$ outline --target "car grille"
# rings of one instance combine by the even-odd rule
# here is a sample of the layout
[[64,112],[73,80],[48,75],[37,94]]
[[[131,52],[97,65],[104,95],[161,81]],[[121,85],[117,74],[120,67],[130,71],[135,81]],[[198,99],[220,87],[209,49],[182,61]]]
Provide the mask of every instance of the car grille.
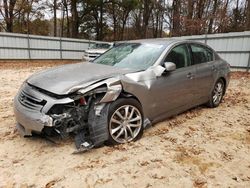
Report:
[[26,92],[22,90],[19,95],[18,97],[18,101],[24,106],[29,109],[33,110],[40,111],[42,108],[46,103],[46,101],[41,99],[39,99],[26,93]]
[[101,55],[102,54],[94,53],[85,53],[85,56],[91,58],[95,58]]

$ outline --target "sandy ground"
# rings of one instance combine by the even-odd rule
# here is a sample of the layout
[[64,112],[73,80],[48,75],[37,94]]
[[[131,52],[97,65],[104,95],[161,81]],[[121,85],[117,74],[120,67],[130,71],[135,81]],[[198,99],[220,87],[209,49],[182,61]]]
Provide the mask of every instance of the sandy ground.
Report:
[[105,146],[80,155],[73,155],[74,143],[72,139],[61,141],[55,144],[40,138],[21,138],[15,130],[15,120],[12,108],[13,98],[21,84],[27,77],[33,73],[54,65],[53,63],[41,63],[29,65],[10,63],[0,66],[0,187],[117,187],[224,187],[250,187],[250,74],[237,73],[232,75],[231,83],[222,104],[217,109],[211,109],[204,107],[199,107],[155,125],[151,128],[146,130],[142,139],[136,142],[112,147]]

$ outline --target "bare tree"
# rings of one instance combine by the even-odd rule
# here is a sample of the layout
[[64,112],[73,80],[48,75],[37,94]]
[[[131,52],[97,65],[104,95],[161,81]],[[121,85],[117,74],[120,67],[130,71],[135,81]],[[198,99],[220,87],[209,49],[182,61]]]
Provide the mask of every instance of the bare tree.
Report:
[[214,19],[218,4],[218,1],[216,0],[214,0],[213,3],[212,15],[210,16],[208,28],[208,33],[211,34],[212,32],[213,27]]
[[172,16],[173,14],[172,21],[172,36],[179,36],[180,34],[181,25],[180,22],[181,21],[180,16],[180,12],[181,4],[180,0],[174,0],[172,6]]
[[8,0],[3,0],[3,2],[1,2],[0,7],[0,12],[5,21],[6,26],[5,30],[8,32],[13,32],[13,26],[14,16],[14,12],[17,1],[18,0],[12,0],[6,1]]
[[151,1],[147,0],[143,0],[143,22],[142,33],[141,37],[144,38],[148,37],[147,36],[147,33],[149,21],[150,17],[152,13],[152,11],[154,7],[154,3]]
[[[164,33],[163,28],[170,29],[170,35],[175,36],[199,34],[238,31],[250,30],[250,0],[175,0],[171,1],[161,0],[71,0],[49,0],[45,1],[37,0],[0,0],[0,25],[1,31],[27,33],[53,33],[54,36],[58,36],[58,22],[60,22],[60,36],[64,36],[76,38],[85,37],[89,39],[105,40],[117,40],[142,38],[157,37],[162,37]],[[43,10],[40,6],[45,6],[51,13],[52,21],[43,17]],[[49,32],[45,31],[38,27],[38,23],[46,27],[53,24]],[[62,14],[59,18],[57,12],[60,8]]]
[[247,5],[246,12],[247,13],[246,18],[246,30],[250,30],[250,0],[246,0],[247,2],[246,1]]
[[77,8],[77,0],[71,0],[71,25],[72,26],[71,29],[71,37],[75,38],[79,37],[78,36],[79,30],[78,32],[79,26],[79,20]]
[[57,34],[57,0],[54,0],[53,3],[53,7],[54,19],[53,17],[54,21],[54,35],[56,38]]
[[165,0],[160,0],[157,2],[155,2],[155,8],[153,9],[152,16],[151,15],[152,20],[151,23],[152,21],[153,36],[154,38],[161,37],[162,37],[163,24],[165,8]]
[[[65,26],[66,28],[66,36],[69,37],[70,37],[70,24],[69,15],[68,0],[62,0],[61,5],[62,16],[61,21],[61,32],[60,36],[62,37],[65,36]],[[65,23],[65,13],[66,15],[66,26]]]

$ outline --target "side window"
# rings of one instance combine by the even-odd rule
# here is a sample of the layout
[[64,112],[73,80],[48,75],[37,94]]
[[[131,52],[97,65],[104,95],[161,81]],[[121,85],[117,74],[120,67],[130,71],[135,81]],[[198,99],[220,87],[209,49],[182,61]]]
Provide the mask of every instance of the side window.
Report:
[[207,62],[212,61],[213,61],[213,52],[209,49],[200,45],[192,44],[190,44],[193,56],[193,60],[192,64],[198,64]]
[[179,69],[177,68],[187,67],[190,63],[190,55],[188,50],[187,45],[183,44],[185,45],[180,45],[176,47],[175,47],[168,53],[167,57],[166,57],[164,62],[172,62],[176,64],[176,68]]

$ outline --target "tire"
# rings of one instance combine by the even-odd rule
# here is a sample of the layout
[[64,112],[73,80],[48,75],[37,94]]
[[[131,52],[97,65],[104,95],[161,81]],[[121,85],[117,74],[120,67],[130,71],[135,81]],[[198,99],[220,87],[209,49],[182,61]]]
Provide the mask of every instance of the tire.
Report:
[[219,79],[215,84],[211,93],[210,96],[209,102],[207,104],[208,107],[213,108],[217,107],[221,103],[223,96],[225,92],[225,85],[223,80],[221,79]]
[[139,102],[136,100],[132,98],[121,98],[111,103],[111,104],[109,108],[108,119],[108,126],[109,138],[107,142],[109,144],[120,144],[135,141],[142,137],[143,131],[143,115],[142,108]]

